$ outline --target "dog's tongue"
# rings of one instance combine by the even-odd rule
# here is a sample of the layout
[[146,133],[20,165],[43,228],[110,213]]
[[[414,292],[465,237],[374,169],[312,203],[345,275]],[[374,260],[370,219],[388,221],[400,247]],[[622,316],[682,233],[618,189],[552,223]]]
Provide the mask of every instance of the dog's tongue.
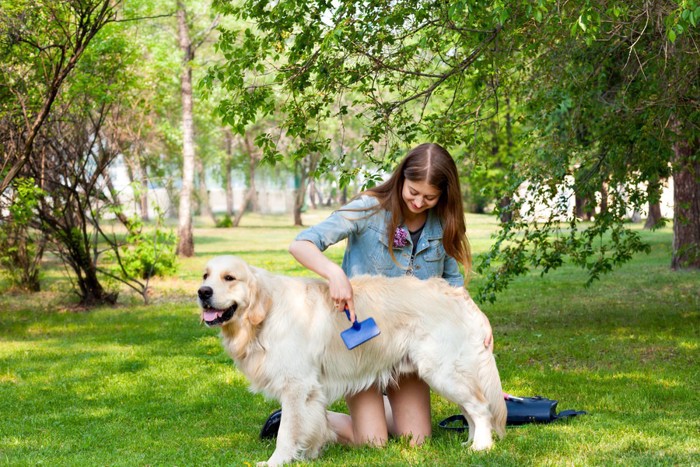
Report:
[[207,310],[202,312],[202,316],[205,321],[210,322],[215,320],[220,317],[223,313],[225,311],[221,310]]

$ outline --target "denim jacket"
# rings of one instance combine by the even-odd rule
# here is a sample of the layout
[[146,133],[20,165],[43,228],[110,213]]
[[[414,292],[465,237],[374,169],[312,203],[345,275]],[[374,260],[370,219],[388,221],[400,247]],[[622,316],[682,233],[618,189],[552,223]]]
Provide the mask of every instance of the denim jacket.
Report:
[[392,277],[411,274],[421,279],[427,279],[433,277],[442,277],[455,287],[462,287],[464,283],[457,261],[446,253],[442,243],[443,231],[441,223],[433,209],[428,211],[428,216],[417,246],[415,257],[411,258],[413,245],[410,235],[407,235],[406,245],[402,247],[393,247],[396,260],[402,267],[397,266],[391,258],[387,236],[387,225],[391,219],[391,214],[384,209],[375,210],[379,200],[372,196],[364,195],[352,201],[320,223],[301,232],[295,239],[309,241],[313,243],[322,251],[346,237],[348,241],[342,264],[342,268],[348,277],[364,274],[388,276]]

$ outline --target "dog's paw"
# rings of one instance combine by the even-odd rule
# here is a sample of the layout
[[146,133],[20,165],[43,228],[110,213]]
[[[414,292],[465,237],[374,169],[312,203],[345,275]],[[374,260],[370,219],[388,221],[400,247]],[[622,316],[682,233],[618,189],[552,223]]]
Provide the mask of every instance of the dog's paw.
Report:
[[276,456],[273,452],[273,455],[266,461],[262,461],[255,464],[259,467],[261,466],[268,467],[275,467],[280,466],[291,463],[294,459],[290,457],[280,456]]
[[468,446],[470,450],[475,451],[483,451],[490,450],[493,446],[493,441],[490,437],[483,439],[478,439],[475,437],[474,441],[462,443],[463,445]]

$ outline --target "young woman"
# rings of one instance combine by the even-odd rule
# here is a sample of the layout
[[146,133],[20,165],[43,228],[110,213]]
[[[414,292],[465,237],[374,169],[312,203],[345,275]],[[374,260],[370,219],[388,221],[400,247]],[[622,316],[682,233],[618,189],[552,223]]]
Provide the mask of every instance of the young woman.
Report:
[[[353,292],[349,277],[361,274],[392,276],[411,274],[419,278],[442,277],[455,287],[464,287],[464,279],[459,270],[459,262],[466,272],[470,271],[471,257],[466,231],[458,173],[455,162],[447,151],[437,144],[421,144],[409,152],[386,182],[364,192],[319,224],[300,233],[289,247],[290,253],[303,265],[328,280],[331,296],[339,313],[348,307],[351,319],[355,319]],[[349,444],[385,445],[389,435],[409,436],[412,444],[419,444],[431,434],[430,390],[426,383],[414,375],[402,376],[397,385],[387,388],[385,397],[379,388],[372,388],[346,398],[350,415],[329,412],[328,418],[340,441]],[[321,251],[343,239],[348,241],[341,267],[329,260]],[[492,335],[484,342],[487,347],[492,347]]]

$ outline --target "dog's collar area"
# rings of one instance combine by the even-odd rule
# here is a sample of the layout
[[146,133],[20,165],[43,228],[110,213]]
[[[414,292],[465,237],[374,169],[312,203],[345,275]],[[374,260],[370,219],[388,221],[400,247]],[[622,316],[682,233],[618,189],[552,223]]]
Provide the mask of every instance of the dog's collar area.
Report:
[[232,306],[225,310],[221,310],[210,308],[204,308],[202,314],[202,319],[207,326],[211,327],[223,325],[227,322],[233,317],[235,312],[237,308],[237,304],[234,303]]

